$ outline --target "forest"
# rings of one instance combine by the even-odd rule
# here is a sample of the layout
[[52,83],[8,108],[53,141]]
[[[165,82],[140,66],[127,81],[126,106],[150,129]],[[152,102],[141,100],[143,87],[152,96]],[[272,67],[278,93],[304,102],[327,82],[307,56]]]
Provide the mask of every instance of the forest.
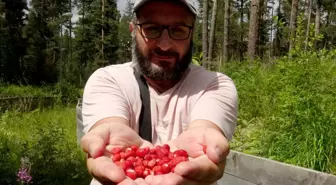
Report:
[[[193,63],[214,71],[220,71],[231,77],[236,84],[239,96],[239,109],[238,126],[231,144],[232,149],[246,153],[331,174],[336,175],[336,88],[336,0],[198,0],[199,14],[194,30],[194,44]],[[81,96],[88,77],[98,68],[131,61],[131,36],[129,30],[129,23],[132,19],[133,0],[127,0],[126,7],[123,11],[117,9],[118,0],[0,0],[0,184],[81,185],[88,184],[91,178],[87,172],[84,155],[77,142],[76,133],[76,103]]]

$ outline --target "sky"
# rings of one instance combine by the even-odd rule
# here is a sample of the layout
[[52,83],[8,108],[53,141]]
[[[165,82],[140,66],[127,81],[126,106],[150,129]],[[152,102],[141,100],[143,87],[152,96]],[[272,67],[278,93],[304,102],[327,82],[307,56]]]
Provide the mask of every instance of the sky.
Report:
[[[121,14],[123,14],[123,12],[126,6],[127,1],[125,0],[117,0],[117,7]],[[75,10],[74,8],[73,13],[72,21],[75,22],[78,20],[78,16],[76,8]],[[30,6],[30,0],[27,0],[28,6],[29,8]],[[134,0],[130,0],[133,2],[134,2]]]

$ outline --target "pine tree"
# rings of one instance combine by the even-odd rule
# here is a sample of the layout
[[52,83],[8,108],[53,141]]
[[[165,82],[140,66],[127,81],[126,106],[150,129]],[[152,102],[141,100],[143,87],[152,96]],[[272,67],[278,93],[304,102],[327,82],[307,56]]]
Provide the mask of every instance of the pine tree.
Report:
[[0,67],[1,65],[0,74],[0,79],[6,82],[13,83],[18,83],[22,82],[23,78],[22,73],[22,59],[25,52],[25,43],[22,37],[22,29],[24,26],[25,15],[24,11],[28,8],[25,0],[2,0],[0,3],[0,36],[1,51],[0,54]]

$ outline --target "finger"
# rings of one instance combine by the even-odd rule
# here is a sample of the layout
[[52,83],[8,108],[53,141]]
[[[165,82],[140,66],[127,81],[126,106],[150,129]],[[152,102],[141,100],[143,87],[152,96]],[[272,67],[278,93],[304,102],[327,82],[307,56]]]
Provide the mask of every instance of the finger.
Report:
[[150,182],[151,185],[197,185],[206,185],[210,184],[208,182],[198,181],[193,180],[185,178],[174,173],[170,173],[168,174],[156,176],[153,176]]
[[142,140],[141,145],[141,147],[147,147],[147,146],[151,148],[153,147],[153,144],[145,140]]
[[105,146],[107,141],[104,140],[103,137],[100,136],[96,134],[89,134],[91,135],[84,136],[81,141],[81,146],[84,152],[88,153],[91,157],[95,158],[99,156],[103,155]]
[[137,185],[137,183],[133,180],[129,178],[124,179],[122,182],[121,182],[117,185]]
[[135,181],[136,184],[139,185],[150,185],[144,180],[146,179],[141,178],[137,178]]
[[108,157],[103,156],[95,159],[91,158],[88,158],[87,163],[88,172],[99,181],[105,183],[103,184],[107,184],[105,182],[112,182],[118,183],[125,179],[126,177],[124,171],[119,167],[112,162]]
[[205,141],[206,147],[206,153],[210,160],[214,162],[214,163],[218,163],[226,159],[226,158],[229,153],[229,144],[227,140],[222,133],[214,129],[207,129],[204,134]]
[[175,167],[174,173],[175,173],[181,176],[189,178],[189,179],[198,180],[206,182],[212,182],[216,181],[222,177],[224,172],[225,164],[225,160],[221,162],[217,165],[212,162],[206,155],[204,155],[190,161],[182,162]]

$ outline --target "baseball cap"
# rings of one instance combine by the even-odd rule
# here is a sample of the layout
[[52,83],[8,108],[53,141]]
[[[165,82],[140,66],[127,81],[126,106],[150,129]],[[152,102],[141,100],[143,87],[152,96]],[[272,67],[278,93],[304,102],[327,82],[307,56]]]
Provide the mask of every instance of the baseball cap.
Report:
[[[196,1],[198,0],[179,0],[183,3],[191,10],[191,12],[195,14],[196,15],[198,15],[197,6]],[[133,8],[133,12],[134,12],[141,6],[145,3],[151,0],[135,0],[134,6]]]

